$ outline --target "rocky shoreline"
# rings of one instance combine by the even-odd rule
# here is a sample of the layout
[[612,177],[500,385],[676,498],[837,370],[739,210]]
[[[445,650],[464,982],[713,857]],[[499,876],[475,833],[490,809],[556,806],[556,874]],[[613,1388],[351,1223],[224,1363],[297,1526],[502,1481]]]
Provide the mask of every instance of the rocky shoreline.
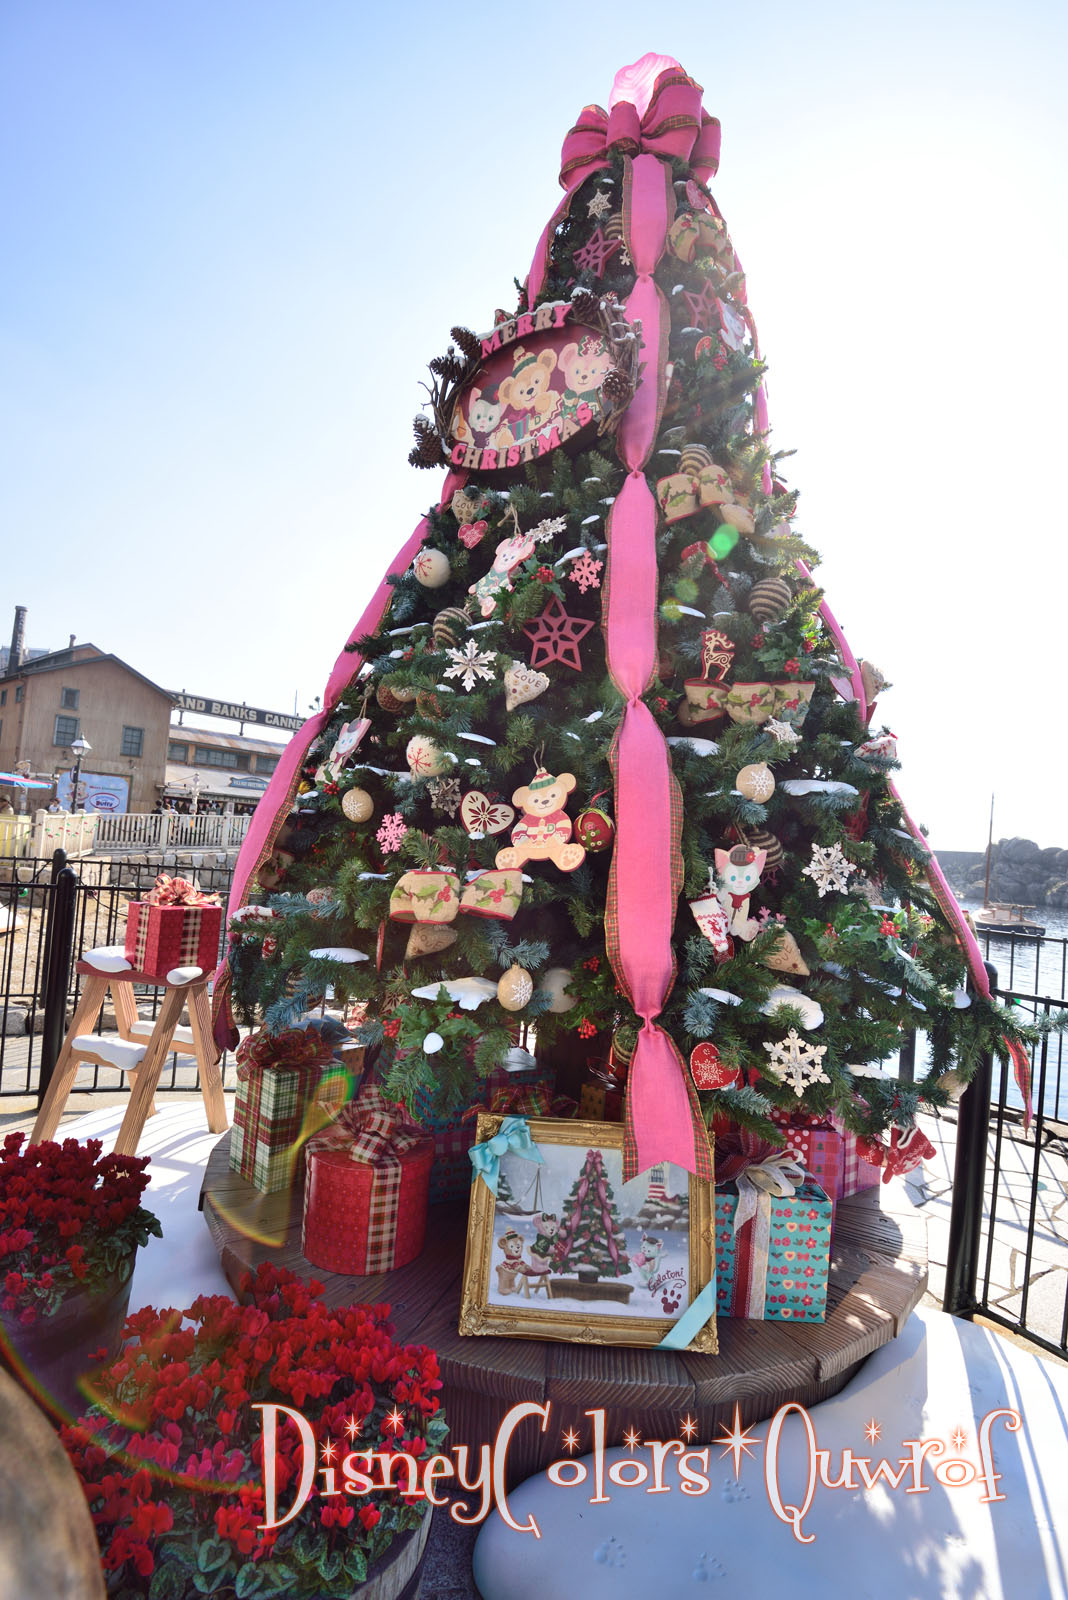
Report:
[[[990,900],[1068,910],[1068,849],[1056,847],[1041,848],[1032,840],[1021,838],[996,840],[991,853]],[[949,852],[939,852],[939,861],[954,892],[964,898],[983,899],[986,868],[984,852]]]

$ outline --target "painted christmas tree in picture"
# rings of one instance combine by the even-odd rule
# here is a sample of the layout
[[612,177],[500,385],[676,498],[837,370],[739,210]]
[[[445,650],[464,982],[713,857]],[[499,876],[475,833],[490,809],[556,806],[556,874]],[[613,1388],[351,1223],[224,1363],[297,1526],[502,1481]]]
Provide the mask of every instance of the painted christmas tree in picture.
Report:
[[[480,335],[457,326],[447,352],[432,362],[432,401],[416,423],[415,463],[449,469],[439,501],[405,545],[335,668],[321,712],[295,740],[273,780],[239,864],[233,906],[253,900],[274,914],[235,923],[229,977],[216,986],[223,1038],[228,983],[239,1015],[281,1030],[330,988],[338,1004],[366,1007],[357,1039],[373,1049],[386,1094],[410,1103],[424,1090],[440,1112],[468,1107],[513,1043],[517,1020],[530,1024],[544,1062],[572,1035],[629,1060],[624,1177],[665,1161],[711,1176],[706,1126],[718,1114],[769,1138],[773,1108],[833,1111],[887,1157],[902,1144],[921,1103],[943,1104],[947,1071],[969,1076],[981,1051],[1005,1052],[1027,1034],[991,999],[976,945],[894,786],[895,737],[872,720],[883,676],[853,655],[813,575],[818,557],[794,527],[797,497],[768,432],[760,351],[740,262],[709,186],[718,164],[719,132],[695,83],[669,58],[647,58],[618,76],[608,113],[588,106],[565,143],[560,207],[543,235],[517,305]],[[877,1073],[912,1027],[925,1031],[929,1059],[913,1085]]]
[[612,1187],[607,1178],[602,1153],[598,1150],[588,1150],[580,1173],[572,1186],[564,1211],[556,1243],[554,1260],[562,1270],[573,1273],[578,1284],[565,1281],[565,1292],[572,1295],[580,1292],[581,1286],[595,1283],[599,1280],[621,1278],[632,1273],[627,1246]]

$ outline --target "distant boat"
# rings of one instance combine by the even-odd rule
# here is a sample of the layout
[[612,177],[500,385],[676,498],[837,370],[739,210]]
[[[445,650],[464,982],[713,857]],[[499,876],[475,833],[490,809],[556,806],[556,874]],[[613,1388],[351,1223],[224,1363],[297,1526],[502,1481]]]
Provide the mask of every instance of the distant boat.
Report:
[[1036,908],[1029,905],[996,902],[985,906],[973,916],[975,929],[979,934],[1043,937],[1046,933],[1046,927],[1033,919],[1026,917],[1025,913]]
[[995,902],[990,901],[990,886],[994,807],[995,798],[992,793],[990,812],[987,848],[983,907],[972,919],[975,930],[979,934],[1043,937],[1046,932],[1045,926],[1023,915],[1036,907],[1030,905]]

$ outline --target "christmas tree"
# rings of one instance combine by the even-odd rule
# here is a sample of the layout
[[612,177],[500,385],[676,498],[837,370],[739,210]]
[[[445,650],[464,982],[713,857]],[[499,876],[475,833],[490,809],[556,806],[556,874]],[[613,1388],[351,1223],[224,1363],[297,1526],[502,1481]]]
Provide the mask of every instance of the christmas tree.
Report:
[[[526,1021],[546,1062],[568,1035],[602,1036],[633,1057],[627,1097],[625,1175],[664,1159],[709,1177],[706,1125],[718,1112],[769,1138],[773,1107],[831,1111],[869,1140],[910,1129],[919,1103],[944,1104],[947,1071],[968,1078],[981,1051],[1019,1049],[1015,1020],[991,1000],[978,950],[894,787],[895,739],[872,718],[883,677],[853,655],[813,575],[818,555],[793,527],[798,498],[768,432],[761,357],[741,266],[709,186],[718,161],[718,126],[701,108],[701,91],[673,61],[649,57],[618,77],[609,113],[588,106],[564,145],[563,200],[543,237],[516,306],[482,335],[457,326],[447,352],[432,362],[431,405],[416,421],[415,465],[450,468],[439,501],[407,542],[334,671],[321,713],[297,736],[273,780],[239,865],[234,904],[244,907],[218,994],[224,1039],[228,985],[240,1017],[284,1029],[324,995],[367,1007],[356,1038],[374,1051],[386,1093],[409,1102],[424,1089],[440,1110],[469,1106]],[[929,1057],[914,1086],[876,1072],[914,1026],[925,1030]]]
[[630,1263],[611,1184],[607,1180],[600,1150],[588,1150],[582,1170],[571,1188],[556,1243],[555,1260],[562,1269],[574,1271],[581,1277],[621,1277],[631,1273]]

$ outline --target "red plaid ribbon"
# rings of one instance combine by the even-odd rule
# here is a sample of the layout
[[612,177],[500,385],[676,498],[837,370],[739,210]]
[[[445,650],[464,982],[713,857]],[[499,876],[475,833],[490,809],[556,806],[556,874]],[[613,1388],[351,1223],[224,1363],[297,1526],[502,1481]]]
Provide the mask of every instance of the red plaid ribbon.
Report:
[[145,903],[157,905],[194,907],[206,905],[217,906],[221,903],[217,894],[206,894],[189,881],[179,877],[173,878],[166,874],[158,874],[154,888],[145,896]]
[[276,1035],[270,1035],[262,1031],[247,1036],[240,1044],[237,1051],[237,1076],[239,1081],[246,1081],[253,1072],[266,1068],[299,1069],[323,1066],[333,1058],[333,1048],[316,1028],[286,1029]]
[[533,1116],[546,1116],[550,1114],[552,1102],[547,1085],[517,1085],[501,1086],[491,1092],[488,1103],[475,1104],[466,1111],[463,1118],[464,1122],[480,1113],[504,1115]]
[[391,1270],[394,1260],[403,1171],[401,1155],[431,1142],[424,1130],[410,1120],[404,1108],[386,1100],[377,1087],[367,1087],[358,1101],[344,1105],[336,1120],[307,1141],[305,1154],[309,1164],[317,1150],[346,1150],[352,1159],[371,1167],[371,1187],[367,1234],[366,1275]]

